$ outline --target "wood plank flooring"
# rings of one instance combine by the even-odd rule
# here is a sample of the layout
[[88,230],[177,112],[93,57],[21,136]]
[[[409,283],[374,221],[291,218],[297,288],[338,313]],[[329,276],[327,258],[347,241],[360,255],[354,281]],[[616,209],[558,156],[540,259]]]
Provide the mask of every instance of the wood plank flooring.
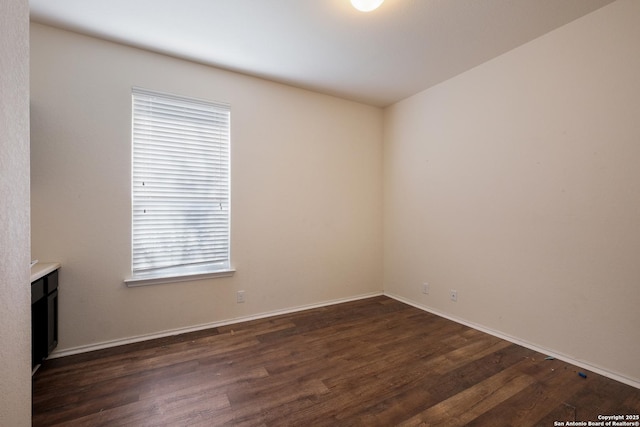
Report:
[[558,360],[546,360],[544,355],[381,296],[312,310],[46,361],[33,377],[33,426],[395,426],[460,426],[554,426],[555,421],[598,421],[598,415],[640,415],[640,390],[587,371],[586,380],[577,374],[581,369]]

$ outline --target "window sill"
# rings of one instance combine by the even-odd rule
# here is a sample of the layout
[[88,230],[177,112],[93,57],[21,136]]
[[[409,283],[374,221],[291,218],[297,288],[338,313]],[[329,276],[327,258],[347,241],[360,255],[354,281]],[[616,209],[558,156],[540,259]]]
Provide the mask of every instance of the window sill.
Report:
[[152,285],[201,280],[226,277],[230,277],[234,275],[236,269],[224,269],[226,270],[221,270],[206,272],[202,272],[187,274],[178,274],[172,275],[168,274],[152,276],[137,276],[125,279],[124,282],[127,287],[136,287]]

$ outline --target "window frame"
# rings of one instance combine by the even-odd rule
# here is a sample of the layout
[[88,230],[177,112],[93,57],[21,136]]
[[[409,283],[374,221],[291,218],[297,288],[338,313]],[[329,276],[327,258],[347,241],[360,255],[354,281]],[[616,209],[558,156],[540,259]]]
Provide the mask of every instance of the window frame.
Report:
[[[232,276],[236,270],[231,267],[231,124],[231,108],[229,104],[182,96],[151,90],[133,87],[131,91],[131,203],[131,256],[130,260],[131,276],[125,279],[125,284],[130,287]],[[150,110],[160,105],[183,106],[185,110],[202,109],[212,112],[211,117],[207,117],[206,126],[214,126],[215,119],[227,115],[222,125],[216,125],[214,129],[223,131],[223,137],[205,137],[197,142],[209,144],[213,151],[218,150],[224,154],[213,155],[208,159],[213,162],[220,161],[221,166],[216,171],[227,171],[221,182],[208,183],[206,188],[218,187],[215,197],[226,200],[226,227],[223,221],[221,228],[218,224],[214,227],[223,229],[226,245],[222,245],[225,259],[192,264],[180,264],[169,266],[152,265],[141,270],[141,262],[135,258],[143,253],[135,247],[135,237],[146,239],[150,242],[159,237],[149,235],[160,234],[144,232],[138,227],[145,221],[136,220],[136,210],[142,199],[140,194],[145,194],[146,200],[158,200],[136,188],[136,175],[141,169],[146,174],[149,167],[140,157],[145,148],[139,148],[145,145],[152,145],[151,150],[157,149],[162,152],[165,148],[157,148],[164,144],[150,138],[141,138],[141,135],[155,135],[157,128],[152,124],[148,124],[154,112],[136,111],[142,105]],[[163,125],[176,126],[179,137],[176,142],[171,142],[171,148],[179,147],[186,152],[186,137],[181,125],[177,125],[161,113],[156,116],[161,118]],[[167,255],[171,256],[171,247],[177,246],[181,258],[186,248],[192,247],[190,243],[181,246],[173,241],[162,248]],[[170,181],[170,184],[157,184],[168,193],[162,194],[160,198],[170,193],[183,190],[177,190],[178,185]],[[181,174],[187,171],[182,164],[168,169],[163,173],[172,178],[174,170]],[[171,208],[170,215],[176,214],[174,209],[178,210],[179,202],[174,201],[162,206]],[[207,249],[214,250],[213,240],[220,241],[219,235],[209,238]],[[174,163],[175,157],[168,153],[164,153],[168,162]],[[191,195],[198,191],[191,188],[185,192]],[[186,115],[185,121],[194,119],[194,115]],[[180,225],[188,225],[190,220],[185,223],[184,218]],[[200,198],[204,200],[210,198],[208,194]],[[148,251],[153,251],[150,246],[146,246]],[[200,158],[197,154],[190,159]],[[143,181],[151,181],[150,177]],[[152,217],[149,222],[156,221]],[[188,173],[194,173],[191,169]],[[152,254],[147,256],[153,258]]]

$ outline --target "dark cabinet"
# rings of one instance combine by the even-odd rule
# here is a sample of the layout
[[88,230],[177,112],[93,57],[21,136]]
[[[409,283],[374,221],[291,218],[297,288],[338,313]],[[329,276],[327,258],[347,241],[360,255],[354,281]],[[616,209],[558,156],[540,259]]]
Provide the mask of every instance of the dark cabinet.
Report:
[[56,270],[31,283],[31,289],[32,339],[32,368],[41,363],[56,347],[58,342],[58,271]]

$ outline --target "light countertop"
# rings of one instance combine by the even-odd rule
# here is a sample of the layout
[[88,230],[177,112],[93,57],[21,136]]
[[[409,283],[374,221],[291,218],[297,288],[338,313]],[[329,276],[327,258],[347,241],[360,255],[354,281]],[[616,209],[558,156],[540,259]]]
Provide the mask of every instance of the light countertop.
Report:
[[31,282],[33,282],[60,268],[62,264],[58,263],[41,263],[39,262],[31,267]]

